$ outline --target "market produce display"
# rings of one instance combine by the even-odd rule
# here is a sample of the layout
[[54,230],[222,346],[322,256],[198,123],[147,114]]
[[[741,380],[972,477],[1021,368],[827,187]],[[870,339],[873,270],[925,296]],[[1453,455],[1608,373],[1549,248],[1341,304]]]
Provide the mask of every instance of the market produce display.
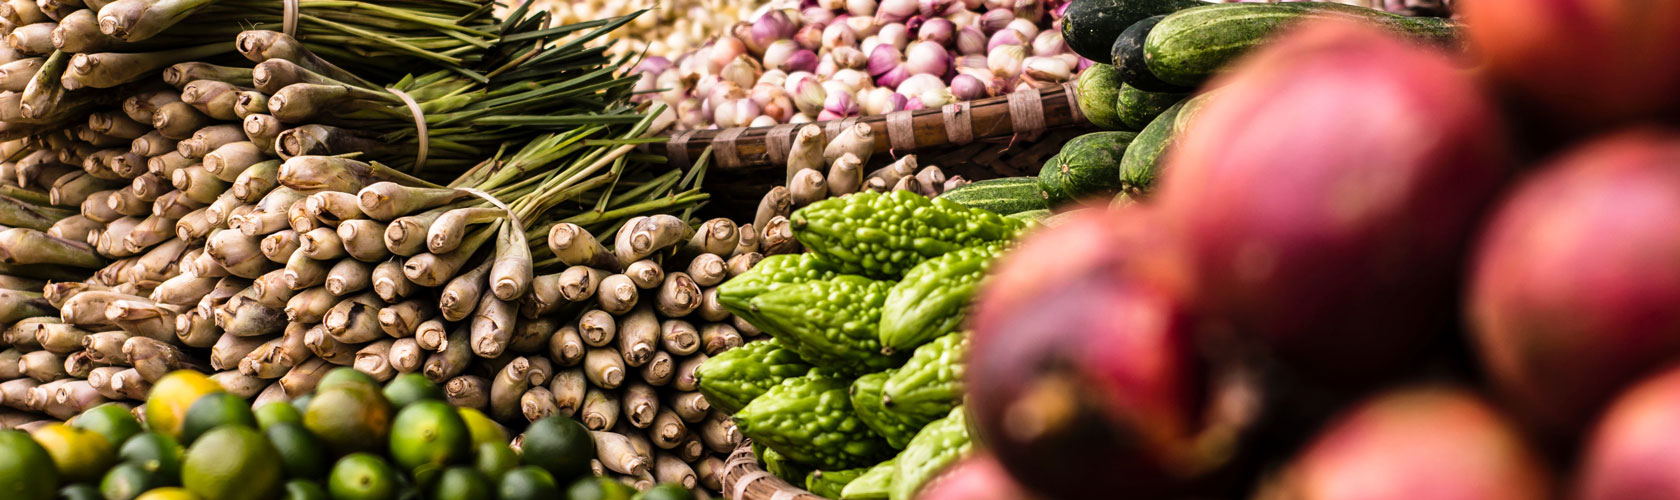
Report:
[[1089,63],[1069,50],[1057,25],[1063,2],[991,0],[939,1],[889,0],[838,0],[795,4],[773,2],[749,22],[740,23],[695,50],[667,57],[648,57],[637,68],[638,90],[652,93],[645,98],[666,103],[675,112],[679,129],[758,127],[930,108],[1068,81]]
[[589,474],[596,452],[616,447],[610,434],[587,431],[575,420],[555,416],[536,421],[510,442],[507,430],[477,410],[445,404],[442,388],[419,376],[404,376],[381,387],[364,373],[342,367],[327,374],[316,391],[293,400],[267,403],[252,409],[243,398],[223,392],[217,382],[193,371],[166,374],[144,407],[144,422],[121,403],[104,403],[61,423],[51,423],[29,431],[0,430],[0,445],[17,466],[0,468],[12,498],[30,500],[58,498],[155,499],[195,498],[206,500],[282,497],[292,499],[394,499],[416,496],[440,499],[541,499],[558,497],[639,500],[693,500],[689,488],[676,483],[644,486],[639,494],[628,485]]

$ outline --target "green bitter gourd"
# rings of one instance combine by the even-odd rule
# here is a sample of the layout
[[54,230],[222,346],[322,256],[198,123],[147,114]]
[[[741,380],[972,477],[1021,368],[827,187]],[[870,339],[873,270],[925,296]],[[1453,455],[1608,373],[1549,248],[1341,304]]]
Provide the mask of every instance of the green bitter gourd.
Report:
[[806,376],[788,379],[754,400],[733,417],[741,434],[799,463],[834,469],[853,468],[880,460],[892,453],[892,448],[861,421],[853,410],[848,393],[850,380],[835,377],[820,370],[814,370]]
[[792,351],[784,348],[777,339],[749,342],[739,347],[725,351],[704,361],[696,372],[700,392],[711,406],[727,414],[734,414],[764,392],[786,379],[805,375],[812,367]]
[[818,201],[795,212],[789,220],[795,237],[803,245],[839,266],[841,272],[889,279],[897,277],[922,261],[958,249],[986,242],[1010,239],[1025,226],[1021,221],[1008,219],[987,210],[968,208],[948,200],[932,199],[907,191],[894,191],[889,193],[866,192]]
[[880,342],[885,354],[910,350],[936,338],[958,331],[982,279],[1005,248],[1004,243],[991,243],[954,251],[926,261],[912,268],[899,283],[890,290],[883,306],[880,329]]

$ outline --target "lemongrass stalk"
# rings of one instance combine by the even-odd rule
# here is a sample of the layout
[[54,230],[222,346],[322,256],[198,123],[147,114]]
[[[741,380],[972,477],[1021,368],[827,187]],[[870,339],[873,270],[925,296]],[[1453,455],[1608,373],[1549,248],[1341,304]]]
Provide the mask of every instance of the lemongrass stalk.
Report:
[[110,159],[127,152],[114,148],[100,150],[85,157],[82,162],[83,170],[90,175],[103,179],[120,181],[127,180],[109,168]]
[[[180,101],[180,93],[174,89],[159,89],[139,92],[123,101],[122,110],[130,118],[141,123],[154,123],[155,115],[158,109],[170,103]],[[68,64],[69,55],[65,55],[65,64]]]
[[640,289],[656,289],[665,278],[664,270],[660,264],[650,259],[643,259],[626,266],[623,274],[629,277]]
[[638,373],[642,380],[652,385],[664,387],[674,376],[676,362],[671,354],[665,351],[660,351],[655,353],[651,360],[638,369]]
[[323,358],[312,358],[295,366],[280,378],[279,382],[288,397],[295,398],[300,397],[313,391],[321,379],[333,366]]
[[360,208],[357,204],[357,196],[351,193],[327,191],[310,194],[306,209],[314,218],[329,226],[337,226],[343,221],[355,219],[359,219],[362,214]]
[[412,338],[398,338],[393,341],[388,353],[388,360],[393,369],[402,374],[418,372],[423,366],[425,360],[424,351],[420,349],[416,340]]
[[545,387],[538,386],[530,388],[519,397],[518,405],[519,413],[529,421],[533,422],[553,415],[559,411],[553,394]]
[[408,258],[404,264],[404,274],[411,281],[422,286],[437,286],[445,284],[489,238],[499,226],[498,223],[473,231],[456,250],[443,254],[424,253]]
[[443,383],[445,401],[455,407],[469,408],[485,410],[489,403],[488,388],[489,383],[485,378],[474,375],[459,375]]
[[300,247],[298,252],[309,258],[321,261],[335,260],[344,256],[344,247],[336,231],[330,228],[320,227],[299,236]]
[[704,253],[691,260],[686,272],[697,286],[706,287],[716,286],[729,277],[728,262],[718,254],[712,253]]
[[195,367],[178,348],[168,343],[145,337],[130,337],[124,344],[123,351],[128,362],[146,382],[154,382],[169,372],[179,369]]
[[530,293],[521,298],[522,302],[522,312],[528,317],[532,315],[541,316],[556,312],[564,305],[568,303],[560,294],[560,273],[533,276]]
[[569,266],[586,266],[598,269],[616,270],[621,268],[618,258],[604,247],[592,234],[577,224],[561,223],[551,227],[548,237],[548,245],[551,251]]
[[249,30],[239,34],[235,41],[238,51],[251,61],[260,63],[272,59],[281,59],[293,62],[305,69],[332,79],[367,88],[379,88],[377,85],[340,68],[314,54],[295,39],[279,32],[262,30]]
[[158,244],[175,237],[173,230],[177,224],[177,220],[160,217],[154,215],[143,220],[122,241],[124,249],[130,253],[138,253]]
[[181,141],[177,145],[177,151],[189,158],[205,158],[207,154],[229,144],[245,141],[246,138],[240,125],[234,124],[217,124],[203,127],[194,131],[190,139]]
[[307,203],[303,200],[299,200],[285,209],[285,218],[288,222],[293,230],[302,233],[307,233],[321,227],[320,222],[310,216],[306,209]]
[[370,288],[372,284],[372,279],[371,275],[374,265],[369,263],[351,259],[341,259],[328,271],[325,286],[331,293],[342,296]]
[[[322,155],[332,155],[380,151],[387,148],[387,143],[378,137],[352,128],[343,128],[317,124],[310,124],[287,129],[277,134],[275,145],[276,151],[285,156]],[[274,106],[286,105],[287,101],[275,101],[285,95],[277,95],[269,100],[270,108],[262,112],[269,112],[271,116],[288,121],[308,121],[308,117],[293,116],[274,111]],[[330,110],[331,105],[319,105]]]
[[285,129],[285,125],[271,115],[266,114],[266,101],[260,113],[249,114],[243,118],[242,127],[249,141],[260,146],[266,153],[274,153],[276,149],[276,140]]
[[397,259],[390,259],[376,265],[372,274],[373,289],[378,296],[387,302],[396,302],[416,292],[416,286],[404,276],[401,261]]
[[[144,203],[152,203],[165,194],[175,191],[170,180],[161,176],[145,172],[142,167],[143,174],[134,177],[128,190],[135,198]],[[176,195],[177,199],[181,195]]]
[[[455,250],[467,236],[470,231],[469,226],[501,221],[508,215],[506,211],[496,207],[469,207],[455,209],[445,212],[428,228],[426,241],[428,250],[434,253],[443,253]],[[508,224],[498,224],[503,227]]]
[[248,203],[257,201],[279,185],[277,175],[281,160],[267,160],[256,163],[241,171],[228,190],[235,199]]
[[[429,356],[422,369],[422,373],[430,380],[437,382],[448,380],[468,368],[468,364],[472,361],[472,353],[469,341],[469,325],[463,324],[458,326],[447,335],[447,339],[438,345],[435,353]],[[417,336],[417,340],[424,337]]]
[[626,365],[632,367],[640,367],[649,362],[658,348],[661,335],[661,325],[652,307],[642,304],[623,317],[617,333],[617,345]]
[[0,16],[14,24],[19,26],[41,22],[49,20],[45,13],[40,10],[36,2],[31,0],[8,0],[0,5]]
[[792,201],[791,194],[785,187],[778,186],[772,188],[761,200],[755,213],[753,226],[761,230],[766,227],[771,219],[778,216],[786,216],[791,214]]
[[668,319],[659,323],[659,332],[660,344],[663,350],[677,356],[685,356],[698,351],[701,345],[701,335],[690,322],[677,319]]
[[279,307],[269,307],[259,303],[254,299],[248,299],[243,296],[235,296],[226,304],[215,312],[214,318],[217,326],[222,329],[229,335],[247,336],[266,335],[282,332],[286,324],[284,313]]
[[593,385],[605,389],[613,389],[622,385],[625,377],[625,371],[623,358],[617,350],[611,347],[589,349],[585,356],[584,362],[585,374]]
[[792,232],[791,225],[786,217],[776,216],[767,225],[761,238],[761,245],[763,253],[767,256],[781,254],[796,253],[799,249],[799,245]]
[[284,161],[278,175],[281,183],[295,189],[308,191],[325,190],[356,192],[370,184],[382,181],[390,181],[402,184],[435,187],[429,183],[378,164],[365,163],[346,158],[321,156],[295,156]]
[[215,225],[210,222],[207,208],[201,208],[186,214],[176,221],[175,236],[183,241],[198,241],[204,238],[215,229]]
[[44,350],[61,355],[68,355],[81,349],[83,339],[91,333],[74,325],[59,323],[38,323],[33,326],[33,334],[35,342]]
[[191,166],[197,163],[194,159],[189,158],[175,150],[171,150],[161,154],[150,156],[147,161],[147,172],[172,179],[175,171]]
[[215,123],[213,119],[199,111],[191,105],[178,100],[158,106],[152,115],[152,124],[163,136],[179,140],[190,138],[194,132],[204,127]]
[[96,268],[105,265],[106,261],[98,255],[87,244],[52,237],[41,231],[19,227],[0,231],[0,263],[11,265],[34,265],[39,264],[88,268]]
[[376,296],[369,294],[346,297],[328,311],[321,321],[327,332],[336,341],[348,344],[358,344],[368,342],[384,336],[377,319],[377,309],[381,303]]
[[184,306],[193,304],[214,288],[219,279],[212,277],[203,277],[190,273],[182,273],[164,281],[151,291],[149,298],[158,303]]
[[27,55],[37,56],[50,54],[57,50],[52,44],[52,33],[57,26],[57,22],[47,21],[18,26],[5,36],[6,42],[12,49]]
[[501,300],[491,295],[485,295],[481,298],[471,321],[470,340],[473,352],[480,357],[491,359],[499,357],[507,348],[516,327],[516,315],[517,309],[513,303]]
[[[78,53],[71,59],[69,70],[64,74],[87,87],[98,88],[109,88],[136,81],[165,67],[179,62],[203,59],[233,51],[233,45],[223,42],[156,52],[132,53],[104,52],[100,53]],[[105,19],[103,15],[101,21],[103,31]],[[134,0],[120,0],[119,3]]]
[[[213,3],[209,0],[116,0],[106,4],[98,10],[101,33],[128,41],[138,41],[145,40],[169,28],[195,11]],[[190,59],[200,59],[208,55]]]
[[474,196],[464,190],[449,188],[430,188],[405,186],[393,182],[385,181],[368,185],[357,193],[358,206],[365,215],[376,220],[389,221],[422,210],[428,210],[471,198]]
[[222,370],[237,369],[240,360],[270,339],[269,337],[245,337],[233,335],[223,335],[211,348],[208,360],[211,368],[215,370]]
[[356,354],[352,365],[356,370],[368,375],[376,381],[381,382],[387,381],[396,375],[397,371],[390,362],[389,357],[391,348],[395,341],[394,339],[386,339],[370,343],[360,349]]
[[622,407],[621,414],[632,427],[639,429],[647,429],[652,425],[655,416],[660,408],[658,395],[654,388],[642,381],[632,380],[625,385],[621,400]]
[[285,266],[283,277],[285,285],[292,290],[301,290],[322,285],[325,282],[330,263],[311,258],[300,249],[292,254]]
[[[582,421],[587,429],[596,430],[603,430],[613,427],[618,421],[620,406],[617,396],[613,392],[598,390],[599,384],[594,387],[589,388],[586,392],[579,411]],[[589,374],[587,366],[584,373]],[[591,382],[595,382],[592,377]]]
[[26,85],[21,94],[20,110],[23,117],[31,119],[41,119],[50,115],[59,108],[59,104],[68,92],[62,84],[62,77],[67,71],[73,57],[70,53],[62,51],[53,51],[43,62],[40,68]]
[[[237,92],[233,109],[237,118],[242,121],[252,115],[265,114],[268,108],[268,94],[250,90],[244,90]],[[273,146],[269,144],[262,144],[264,151],[273,152]]]
[[182,90],[184,101],[191,101],[185,97],[188,92],[186,88],[196,81],[214,81],[241,87],[250,87],[253,80],[253,69],[249,68],[222,66],[196,61],[177,63],[163,70],[162,75],[163,82]]
[[617,338],[618,326],[617,320],[611,313],[598,309],[590,309],[578,317],[577,326],[584,343],[591,347],[603,347],[609,345]]
[[519,414],[521,405],[520,399],[529,387],[527,376],[530,366],[530,361],[524,357],[515,357],[493,375],[490,381],[489,394],[489,406],[491,410],[491,415],[498,419],[509,420]]
[[25,90],[29,82],[41,68],[46,58],[38,57],[31,57],[0,64],[0,90],[20,93]]
[[613,274],[602,279],[596,291],[595,298],[602,309],[614,314],[623,314],[634,308],[638,300],[638,289],[630,278],[621,274]]
[[230,274],[248,279],[257,277],[277,266],[260,252],[260,238],[245,235],[235,230],[221,229],[210,232],[206,244],[206,254],[212,258]]
[[76,214],[74,212],[29,204],[7,196],[0,196],[0,226],[5,226],[45,231],[62,219]]

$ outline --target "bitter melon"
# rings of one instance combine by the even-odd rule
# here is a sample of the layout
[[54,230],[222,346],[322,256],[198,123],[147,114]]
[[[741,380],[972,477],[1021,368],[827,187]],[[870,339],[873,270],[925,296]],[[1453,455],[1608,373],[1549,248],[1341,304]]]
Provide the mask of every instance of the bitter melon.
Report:
[[1010,239],[1026,226],[1023,222],[1004,218],[990,211],[965,207],[949,200],[932,199],[907,191],[895,191],[888,193],[865,192],[816,202],[795,212],[790,221],[795,238],[803,245],[839,266],[842,273],[863,274],[882,279],[894,279],[924,260],[958,249],[986,242]]
[[967,348],[967,334],[958,332],[947,335],[917,348],[904,366],[891,372],[882,389],[886,411],[903,416],[915,416],[910,421],[926,421],[943,417],[953,408],[961,403],[963,391],[964,360]]
[[809,363],[850,375],[874,372],[896,365],[904,357],[894,358],[881,354],[879,331],[882,308],[892,283],[850,275],[843,275],[830,280],[787,285],[749,300],[749,309],[760,316],[758,326]]
[[900,282],[890,290],[882,309],[879,336],[882,352],[889,354],[910,350],[931,340],[959,330],[981,280],[1005,247],[1001,242],[957,250],[926,261],[911,269]]
[[896,459],[895,472],[889,490],[889,500],[910,500],[917,491],[942,470],[968,454],[973,448],[967,428],[966,417],[961,407],[951,411],[947,417],[934,422],[923,428]]
[[880,463],[871,468],[861,476],[853,480],[843,490],[839,500],[887,500],[892,481],[895,475],[897,459],[895,458]]
[[905,421],[900,414],[888,411],[885,404],[884,389],[887,380],[891,377],[895,370],[888,370],[881,372],[862,376],[854,381],[849,392],[853,408],[865,425],[884,438],[890,446],[896,449],[903,448],[929,419],[917,422]]
[[806,476],[804,485],[806,490],[825,498],[836,499],[840,498],[845,487],[851,482],[869,471],[871,467],[861,467],[852,469],[838,470],[813,470]]
[[805,375],[813,367],[799,358],[794,352],[783,347],[778,340],[773,339],[766,341],[755,341],[723,352],[704,361],[696,372],[699,385],[699,390],[712,407],[729,414],[733,414],[769,389],[786,379]]
[[786,380],[755,399],[733,417],[741,434],[762,444],[797,462],[814,466],[835,469],[853,468],[878,461],[892,454],[892,448],[862,422],[853,410],[848,392],[850,380],[835,377],[820,370],[814,370],[805,376]]
[[834,278],[837,267],[814,253],[776,255],[765,258],[745,273],[730,279],[718,287],[718,302],[730,312],[756,325],[756,316],[750,309],[748,302],[753,298],[784,286]]

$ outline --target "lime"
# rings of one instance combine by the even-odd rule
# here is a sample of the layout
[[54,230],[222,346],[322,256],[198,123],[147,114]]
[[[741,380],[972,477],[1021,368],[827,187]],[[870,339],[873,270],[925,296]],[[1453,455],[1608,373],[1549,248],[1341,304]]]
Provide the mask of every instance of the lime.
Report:
[[183,449],[174,438],[155,432],[145,432],[131,438],[119,449],[119,459],[124,462],[136,464],[168,484],[175,484],[180,476]]
[[570,500],[630,500],[635,493],[633,489],[613,479],[604,477],[586,477],[577,480],[568,488],[566,498]]
[[181,370],[167,374],[154,383],[146,402],[144,414],[150,429],[178,438],[183,420],[189,407],[203,395],[225,391],[218,383],[201,373],[188,370]]
[[277,423],[285,423],[302,424],[302,413],[292,403],[284,401],[273,401],[254,409],[254,416],[260,428],[264,430]]
[[13,430],[0,431],[0,497],[18,500],[50,500],[58,486],[59,473],[53,465],[54,460],[48,451],[24,432]]
[[421,400],[444,400],[443,389],[420,373],[410,373],[397,376],[387,383],[382,392],[393,406],[400,408]]
[[132,500],[147,491],[162,486],[154,475],[146,470],[141,465],[133,463],[121,463],[110,469],[105,475],[99,486],[102,496],[107,500]]
[[400,488],[398,474],[389,464],[377,456],[367,453],[353,453],[339,460],[332,468],[328,482],[328,491],[334,500],[390,500],[396,498]]
[[105,500],[105,498],[99,489],[93,485],[82,483],[65,486],[57,492],[56,500]]
[[472,437],[466,423],[452,406],[442,401],[427,400],[413,403],[400,411],[392,422],[390,440],[390,451],[395,463],[403,470],[412,470],[424,464],[447,465],[461,462],[470,457],[472,449]]
[[508,471],[519,466],[519,456],[505,443],[493,443],[482,443],[475,449],[475,463],[480,472],[493,480],[498,480]]
[[53,423],[37,429],[31,435],[52,458],[52,462],[67,482],[89,482],[98,480],[115,459],[115,453],[108,441],[101,435],[88,431],[77,429],[61,423]]
[[539,467],[531,466],[522,466],[509,471],[501,477],[498,489],[498,497],[502,500],[541,500],[560,497],[559,489],[551,474]]
[[274,424],[262,432],[279,454],[286,476],[292,478],[306,478],[313,479],[323,477],[327,471],[327,463],[330,459],[321,444],[301,424],[281,423]]
[[216,393],[203,396],[189,406],[181,426],[180,441],[188,446],[200,436],[214,428],[226,425],[240,425],[256,429],[258,424],[246,400],[236,395],[228,393]]
[[317,394],[340,388],[350,387],[354,388],[377,391],[378,383],[372,378],[366,374],[349,367],[341,367],[331,370],[322,377],[314,390]]
[[338,388],[316,393],[304,413],[304,426],[331,449],[340,454],[362,451],[382,451],[387,444],[387,438],[390,426],[391,409],[387,401],[375,391],[359,389],[342,385]]
[[141,495],[135,500],[203,500],[192,492],[180,487],[165,487],[151,490]]
[[329,500],[330,496],[327,493],[317,482],[308,480],[299,479],[286,482],[284,489],[283,500]]
[[591,473],[589,462],[597,456],[593,439],[586,428],[576,420],[559,416],[552,416],[534,421],[521,437],[522,462],[528,465],[535,465],[547,469],[557,480],[568,481]]
[[509,440],[505,429],[499,424],[489,418],[477,409],[463,407],[458,409],[458,412],[469,428],[474,446],[489,442],[493,442],[506,444]]
[[301,412],[307,408],[309,404],[313,399],[315,393],[311,392],[292,399],[290,402],[294,409],[299,410],[301,419]]
[[494,489],[489,479],[475,468],[464,466],[455,466],[444,470],[434,486],[431,498],[435,500],[475,500],[492,498]]
[[657,485],[650,489],[637,494],[634,498],[636,500],[696,500],[692,492],[678,484],[670,483],[666,483]]
[[207,500],[266,498],[277,491],[281,483],[283,469],[280,455],[261,433],[250,427],[231,425],[213,429],[203,435],[187,449],[182,465],[182,483],[185,488]]
[[119,446],[131,437],[143,431],[139,422],[128,408],[114,403],[106,403],[87,410],[74,418],[71,422],[72,427],[97,433],[106,438],[107,442],[113,446]]

